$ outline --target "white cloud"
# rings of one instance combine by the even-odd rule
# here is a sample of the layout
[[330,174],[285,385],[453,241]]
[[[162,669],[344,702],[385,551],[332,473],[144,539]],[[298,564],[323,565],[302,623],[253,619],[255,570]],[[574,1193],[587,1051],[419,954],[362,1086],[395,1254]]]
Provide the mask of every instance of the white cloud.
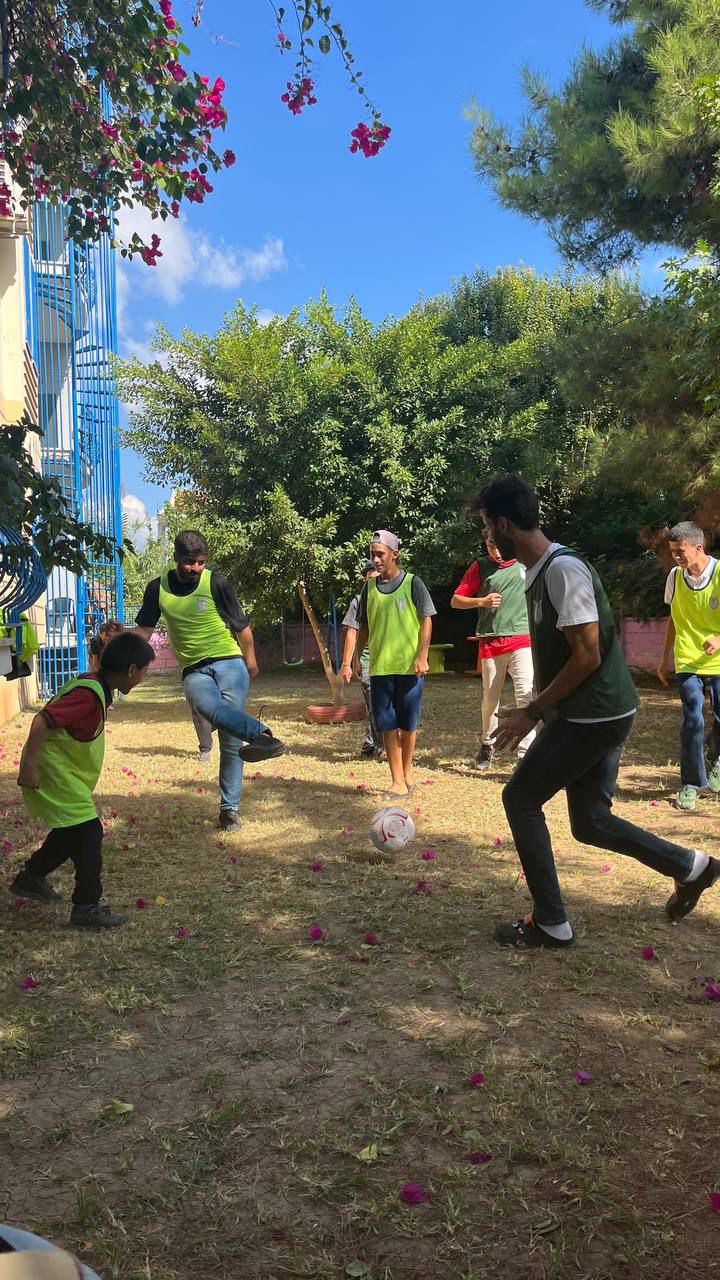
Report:
[[156,537],[158,530],[157,516],[150,516],[142,500],[134,495],[125,493],[122,498],[122,515],[126,534],[132,541],[136,551],[142,551],[145,547],[149,537]]
[[260,308],[256,313],[256,318],[257,322],[260,327],[267,327],[275,317],[280,314],[268,308]]
[[191,282],[218,288],[236,288],[248,281],[257,282],[286,267],[283,240],[269,236],[258,249],[238,248],[222,240],[215,242],[202,232],[190,228],[184,219],[153,220],[147,210],[139,206],[124,210],[118,219],[118,235],[121,240],[129,241],[134,231],[148,243],[153,233],[161,236],[161,255],[155,268],[147,267],[142,262],[122,263],[119,275],[126,278],[120,286],[121,302],[126,305],[130,288],[158,294],[169,304],[178,304]]

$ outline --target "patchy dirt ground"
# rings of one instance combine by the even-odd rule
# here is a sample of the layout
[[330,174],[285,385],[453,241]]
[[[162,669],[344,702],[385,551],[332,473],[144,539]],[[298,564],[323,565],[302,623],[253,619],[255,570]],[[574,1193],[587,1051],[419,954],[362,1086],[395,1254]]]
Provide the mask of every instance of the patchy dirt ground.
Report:
[[[105,887],[111,905],[131,910],[129,928],[91,938],[66,928],[66,909],[0,907],[0,1153],[0,1219],[35,1230],[74,1250],[107,1280],[165,1280],[366,1276],[371,1280],[676,1280],[720,1276],[720,1216],[710,1211],[708,1193],[719,1188],[720,1003],[706,998],[703,983],[720,978],[720,890],[706,896],[694,917],[674,928],[663,917],[669,886],[637,864],[574,844],[561,798],[549,807],[561,876],[580,945],[571,953],[518,956],[493,947],[491,923],[520,916],[528,903],[499,800],[505,769],[482,779],[469,771],[479,716],[479,683],[452,675],[429,682],[419,752],[418,788],[409,805],[419,829],[415,843],[391,864],[373,864],[366,829],[386,776],[383,766],[357,759],[361,726],[316,727],[303,724],[303,706],[326,696],[317,677],[297,672],[260,679],[252,695],[291,746],[291,755],[247,774],[241,833],[218,833],[215,768],[196,765],[193,728],[175,676],[154,676],[112,713],[99,802],[107,823]],[[679,704],[671,695],[648,689],[621,776],[619,812],[668,836],[719,854],[718,804],[708,797],[693,816],[673,811]],[[8,877],[39,839],[18,801],[13,763],[30,721],[26,715],[0,731],[0,849]],[[415,1206],[400,1199],[405,1183],[419,1183],[427,1198]],[[314,922],[326,932],[317,946],[307,936]],[[72,878],[65,869],[57,878],[69,896]]]

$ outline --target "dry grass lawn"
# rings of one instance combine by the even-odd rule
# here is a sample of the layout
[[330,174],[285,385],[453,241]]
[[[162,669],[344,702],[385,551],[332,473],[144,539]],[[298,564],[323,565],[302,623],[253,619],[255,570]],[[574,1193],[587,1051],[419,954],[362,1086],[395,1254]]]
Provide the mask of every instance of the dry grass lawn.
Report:
[[[131,910],[129,928],[89,937],[66,928],[66,910],[2,906],[0,941],[0,1219],[37,1231],[74,1251],[106,1280],[165,1280],[365,1276],[372,1280],[701,1280],[720,1275],[720,1221],[707,1196],[719,1187],[720,1004],[705,997],[703,983],[720,977],[720,889],[706,896],[694,917],[672,928],[662,912],[670,886],[637,864],[574,844],[561,797],[548,810],[578,945],[573,952],[524,956],[497,950],[489,937],[494,920],[516,918],[528,905],[500,802],[503,771],[479,779],[466,766],[476,744],[480,691],[477,682],[452,675],[429,682],[419,748],[415,843],[391,865],[371,862],[367,830],[385,767],[356,759],[361,726],[313,727],[302,721],[305,703],[326,698],[323,680],[296,672],[260,678],[252,694],[292,749],[282,760],[247,774],[242,833],[218,833],[215,769],[196,765],[192,725],[175,676],[156,675],[113,712],[98,800],[107,824],[105,886],[110,905]],[[619,812],[666,835],[718,853],[718,805],[708,797],[693,817],[672,810],[680,704],[673,697],[648,688],[620,781]],[[0,844],[8,876],[39,839],[19,803],[13,764],[30,719],[26,715],[0,731]],[[411,1181],[426,1190],[425,1203],[403,1204],[400,1190]],[[314,922],[326,932],[318,945],[307,934]],[[72,878],[66,869],[57,878],[69,895]]]

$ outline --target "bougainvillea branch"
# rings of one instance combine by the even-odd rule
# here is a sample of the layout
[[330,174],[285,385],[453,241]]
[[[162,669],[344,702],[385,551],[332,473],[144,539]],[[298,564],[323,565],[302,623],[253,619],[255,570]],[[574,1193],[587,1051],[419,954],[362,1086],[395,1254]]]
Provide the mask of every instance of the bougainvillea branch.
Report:
[[[0,217],[10,217],[41,197],[66,208],[66,235],[76,241],[96,240],[111,228],[123,206],[141,205],[159,220],[178,216],[183,202],[202,203],[213,190],[211,175],[235,163],[235,154],[215,141],[228,122],[223,100],[226,84],[187,68],[184,61],[189,55],[171,0],[0,0],[0,154],[13,176],[13,187],[0,183]],[[323,29],[316,46],[323,55],[335,47],[372,120],[353,129],[351,150],[374,156],[391,132],[366,94],[343,31],[321,0],[290,0],[299,35],[297,70],[282,99],[295,115],[314,102],[311,56],[314,24]],[[139,256],[150,267],[162,256],[161,237],[154,233],[148,243],[135,234],[119,249],[124,256]],[[292,51],[292,42],[281,29],[285,11],[273,5],[283,54]],[[200,24],[204,4],[197,0],[192,24]]]

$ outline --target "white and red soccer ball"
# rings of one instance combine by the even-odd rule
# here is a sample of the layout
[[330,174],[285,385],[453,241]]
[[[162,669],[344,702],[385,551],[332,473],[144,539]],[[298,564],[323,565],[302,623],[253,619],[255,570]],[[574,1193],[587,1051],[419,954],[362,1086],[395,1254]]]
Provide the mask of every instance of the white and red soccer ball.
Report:
[[372,819],[370,826],[370,838],[376,849],[381,852],[398,852],[405,848],[414,838],[416,833],[415,825],[409,814],[403,809],[399,807],[387,807],[377,812]]

